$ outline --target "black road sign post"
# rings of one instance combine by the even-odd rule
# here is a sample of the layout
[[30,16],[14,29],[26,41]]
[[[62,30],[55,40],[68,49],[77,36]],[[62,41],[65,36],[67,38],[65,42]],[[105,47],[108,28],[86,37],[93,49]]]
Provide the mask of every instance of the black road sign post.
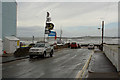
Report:
[[54,28],[54,24],[49,22],[52,20],[50,19],[52,18],[48,16],[50,16],[49,12],[47,12],[46,21],[45,25],[46,24],[45,28],[44,37],[44,43],[45,41],[45,34],[49,34],[52,29]]

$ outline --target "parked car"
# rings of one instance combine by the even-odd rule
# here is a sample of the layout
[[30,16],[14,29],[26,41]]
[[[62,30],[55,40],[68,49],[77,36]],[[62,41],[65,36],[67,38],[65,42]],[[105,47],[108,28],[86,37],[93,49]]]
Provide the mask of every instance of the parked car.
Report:
[[34,46],[36,44],[32,43],[27,46],[30,47],[30,48]]
[[26,45],[24,41],[20,41],[20,47],[22,47]]
[[58,46],[62,46],[66,43],[62,40],[57,40],[57,44]]
[[72,42],[70,45],[71,49],[74,48],[78,48],[78,46],[76,42]]
[[78,48],[81,48],[81,46],[82,45],[78,44]]
[[33,58],[35,56],[42,56],[43,58],[47,56],[48,54],[51,58],[53,55],[53,50],[54,52],[53,48],[54,47],[49,45],[51,44],[45,43],[36,43],[33,47],[29,49],[29,54],[30,58]]
[[70,43],[67,43],[68,47],[69,49],[70,47]]
[[94,49],[94,44],[89,44],[88,47],[88,49]]

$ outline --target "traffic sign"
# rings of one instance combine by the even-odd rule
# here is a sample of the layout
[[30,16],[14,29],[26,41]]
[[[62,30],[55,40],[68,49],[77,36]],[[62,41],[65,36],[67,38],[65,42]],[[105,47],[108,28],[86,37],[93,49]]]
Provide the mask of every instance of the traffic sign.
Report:
[[46,27],[48,30],[52,30],[54,28],[54,24],[52,23],[46,23]]

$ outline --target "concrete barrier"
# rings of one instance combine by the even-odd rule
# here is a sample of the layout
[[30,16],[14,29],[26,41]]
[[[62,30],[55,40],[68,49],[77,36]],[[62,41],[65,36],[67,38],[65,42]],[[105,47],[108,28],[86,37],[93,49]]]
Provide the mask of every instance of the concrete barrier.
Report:
[[[103,46],[103,50],[105,53],[105,54],[112,63],[116,68],[119,73],[120,70],[120,58],[119,60],[120,56],[118,53],[118,45],[108,45],[104,44]],[[113,46],[113,47],[112,48],[112,46]]]

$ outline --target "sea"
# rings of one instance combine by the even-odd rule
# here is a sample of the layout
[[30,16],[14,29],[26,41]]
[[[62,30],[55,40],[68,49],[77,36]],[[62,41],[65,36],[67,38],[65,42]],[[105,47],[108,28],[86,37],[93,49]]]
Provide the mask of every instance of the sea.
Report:
[[[80,44],[88,44],[92,43],[95,44],[101,44],[102,42],[102,38],[100,37],[89,37],[75,38],[69,38],[65,37],[63,38],[62,39],[62,40],[64,43],[69,42],[76,42]],[[45,39],[42,37],[38,37],[34,38],[34,40],[33,39],[32,37],[19,37],[20,41],[22,41],[26,43],[27,44],[29,44],[33,42],[33,41],[35,42],[39,41],[43,41]],[[115,37],[105,37],[103,40],[104,43],[111,44],[118,44],[118,40],[120,40],[119,38]],[[48,36],[45,40],[50,43],[54,43],[58,41],[60,38],[57,38],[56,41],[53,37],[49,37],[48,39]]]

